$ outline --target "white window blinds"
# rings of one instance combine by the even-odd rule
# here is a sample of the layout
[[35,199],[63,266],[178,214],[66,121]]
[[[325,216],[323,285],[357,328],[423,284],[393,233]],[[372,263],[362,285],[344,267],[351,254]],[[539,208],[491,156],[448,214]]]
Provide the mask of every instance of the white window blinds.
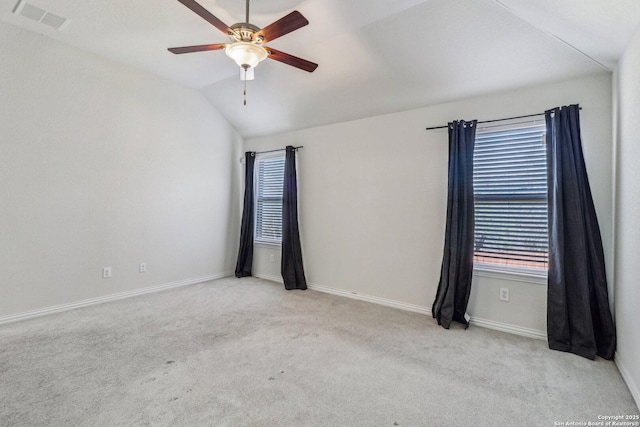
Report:
[[475,262],[546,269],[548,260],[547,205],[547,176],[545,138],[545,125],[531,125],[515,129],[487,132],[479,132],[476,136],[474,159],[475,226],[474,257]]
[[256,188],[256,216],[255,242],[260,243],[280,243],[282,238],[282,209],[283,187],[284,167],[285,161],[284,157],[268,157],[270,158],[257,159]]

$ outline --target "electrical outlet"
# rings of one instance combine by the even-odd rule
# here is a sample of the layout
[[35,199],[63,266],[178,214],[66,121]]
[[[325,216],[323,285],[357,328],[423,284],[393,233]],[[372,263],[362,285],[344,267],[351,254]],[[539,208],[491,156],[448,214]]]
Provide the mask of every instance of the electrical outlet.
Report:
[[269,256],[269,262],[274,263],[275,261],[275,256],[272,252]]
[[139,264],[139,272],[142,273],[146,272],[146,267],[147,269],[146,262],[145,264],[144,262]]
[[111,278],[112,274],[112,272],[111,267],[104,267],[103,270],[103,278],[106,279]]
[[500,288],[500,292],[499,299],[502,301],[509,302],[509,289],[507,288]]

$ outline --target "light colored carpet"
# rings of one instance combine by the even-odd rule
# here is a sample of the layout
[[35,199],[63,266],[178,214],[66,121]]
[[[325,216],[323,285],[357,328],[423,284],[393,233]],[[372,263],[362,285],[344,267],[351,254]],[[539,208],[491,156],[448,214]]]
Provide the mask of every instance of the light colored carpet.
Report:
[[131,425],[236,426],[553,426],[554,422],[597,421],[598,415],[633,414],[639,413],[613,362],[602,360],[590,361],[574,355],[548,350],[545,342],[479,328],[443,330],[430,317],[312,291],[285,291],[281,285],[253,278],[229,278],[0,326],[0,426],[127,426]]

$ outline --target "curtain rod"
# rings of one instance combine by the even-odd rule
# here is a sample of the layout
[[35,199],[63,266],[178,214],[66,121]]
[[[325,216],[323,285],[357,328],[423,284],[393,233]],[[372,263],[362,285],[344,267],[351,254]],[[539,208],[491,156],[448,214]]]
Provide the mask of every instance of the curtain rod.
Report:
[[[545,113],[536,113],[538,114],[533,114],[518,116],[511,117],[507,118],[490,120],[478,121],[477,123],[479,124],[497,122],[510,120],[524,118],[534,117],[541,116],[545,115]],[[448,128],[448,125],[442,125],[444,126],[427,127],[426,130],[433,130],[437,129]],[[578,109],[582,110],[582,106]]]
[[[286,149],[285,147],[284,149],[268,150],[269,151],[254,152],[254,154],[262,154],[276,152],[285,151]],[[296,151],[297,150],[304,147],[302,146],[295,146],[293,147]]]
[[[287,149],[285,147],[284,149],[280,149],[272,150],[257,152],[252,152],[254,157],[257,154],[261,154],[277,152],[284,151]],[[241,164],[244,164],[245,162],[245,158],[243,157],[242,156],[239,160]],[[295,146],[293,147],[296,151],[299,149],[304,147],[302,146]]]

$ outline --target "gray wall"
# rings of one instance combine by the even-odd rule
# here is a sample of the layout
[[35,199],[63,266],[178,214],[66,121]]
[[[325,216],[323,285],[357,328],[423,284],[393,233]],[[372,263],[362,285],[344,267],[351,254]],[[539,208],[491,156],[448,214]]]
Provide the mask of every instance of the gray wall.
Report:
[[[242,139],[200,93],[146,73],[83,52],[33,33],[0,23],[0,166],[0,317],[153,286],[200,278],[228,274],[233,270],[239,225],[239,156]],[[102,268],[111,265],[113,278],[102,280]],[[143,275],[138,272],[138,264],[146,261],[148,270]]]
[[640,336],[637,325],[637,318],[640,307],[640,228],[639,222],[640,216],[640,88],[640,28],[626,50],[618,66],[615,93],[616,102],[614,110],[617,118],[616,207],[616,224],[615,303],[615,313],[618,341],[616,361],[638,405],[640,406]]
[[[611,165],[612,161],[611,78],[608,73],[595,76],[440,105],[421,109],[249,140],[244,143],[249,150],[264,150],[284,147],[289,144],[305,146],[298,153],[300,198],[299,203],[303,252],[308,281],[312,286],[370,300],[429,313],[438,284],[445,228],[448,150],[446,129],[427,132],[424,127],[444,124],[453,119],[493,119],[535,113],[557,106],[578,103],[582,106],[582,132],[586,160],[603,235],[607,261],[612,264],[612,224]],[[469,309],[476,323],[533,336],[544,337],[546,332],[546,281],[491,273],[477,273],[475,278]],[[279,247],[257,247],[254,268],[256,275],[279,280]],[[511,302],[499,302],[499,287],[509,287]],[[269,254],[275,254],[275,262],[269,262]]]

